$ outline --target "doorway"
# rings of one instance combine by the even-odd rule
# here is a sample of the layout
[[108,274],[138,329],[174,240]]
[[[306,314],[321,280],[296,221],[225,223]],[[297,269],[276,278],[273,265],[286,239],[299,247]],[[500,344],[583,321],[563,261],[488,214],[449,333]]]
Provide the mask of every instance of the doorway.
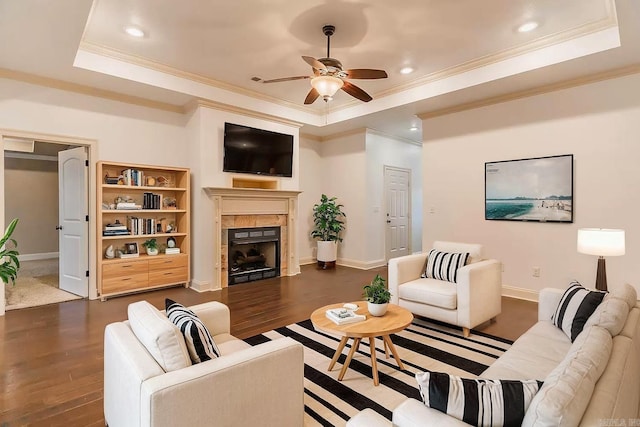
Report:
[[[61,208],[69,198],[69,192],[63,191],[58,178],[64,176],[60,164],[61,153],[82,152],[86,158],[86,147],[78,144],[18,137],[8,137],[4,135],[3,139],[4,151],[4,217],[6,221],[18,217],[20,221],[13,236],[18,242],[21,264],[16,285],[7,285],[3,293],[6,298],[7,310],[30,307],[82,298],[88,296],[88,279],[84,271],[88,271],[88,240],[85,236],[83,251],[74,250],[70,255],[68,248],[64,249],[61,240],[60,218],[64,217]],[[64,281],[64,271],[82,264],[83,288],[69,289]],[[85,175],[82,184],[84,209],[83,224],[86,230],[83,235],[88,236],[88,224],[85,217],[88,212],[88,183]],[[86,174],[86,163],[82,159],[82,169]],[[78,194],[72,194],[72,200],[78,200]]]
[[385,241],[385,252],[386,262],[390,259],[410,254],[411,250],[410,246],[411,238],[411,221],[410,217],[411,207],[411,199],[410,184],[411,170],[388,166],[384,166],[384,189],[386,214]]

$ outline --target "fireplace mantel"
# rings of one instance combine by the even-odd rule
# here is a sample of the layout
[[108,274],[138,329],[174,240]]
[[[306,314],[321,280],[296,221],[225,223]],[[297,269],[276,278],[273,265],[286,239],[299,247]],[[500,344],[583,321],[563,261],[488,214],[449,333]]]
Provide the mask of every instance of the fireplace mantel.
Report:
[[[227,287],[226,269],[222,268],[226,260],[226,230],[233,227],[228,225],[229,219],[238,218],[247,221],[255,220],[261,225],[286,225],[286,253],[282,254],[285,261],[283,270],[287,276],[295,275],[300,273],[296,244],[297,240],[297,224],[296,226],[298,196],[302,191],[247,188],[237,188],[203,187],[203,190],[207,193],[214,203],[214,246],[216,253],[214,260],[214,288]],[[280,224],[270,223],[274,219],[283,221],[286,215],[286,221]]]

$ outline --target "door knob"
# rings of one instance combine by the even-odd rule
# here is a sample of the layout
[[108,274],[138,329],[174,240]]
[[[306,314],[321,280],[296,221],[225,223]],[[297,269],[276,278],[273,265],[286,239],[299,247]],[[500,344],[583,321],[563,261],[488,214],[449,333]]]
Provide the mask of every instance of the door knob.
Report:
[[59,225],[57,227],[56,225],[56,230],[62,230],[63,228],[63,226]]
[[392,221],[388,220],[385,222],[389,223]]

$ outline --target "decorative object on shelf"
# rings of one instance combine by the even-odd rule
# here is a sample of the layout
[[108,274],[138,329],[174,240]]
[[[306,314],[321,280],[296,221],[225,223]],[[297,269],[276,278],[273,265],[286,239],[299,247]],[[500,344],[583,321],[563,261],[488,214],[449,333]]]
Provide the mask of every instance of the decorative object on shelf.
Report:
[[177,228],[173,222],[170,222],[166,227],[165,233],[173,233],[177,232]]
[[146,251],[147,255],[153,256],[158,255],[159,251],[159,248],[157,242],[155,238],[154,238],[146,240],[142,245],[146,248]]
[[339,233],[344,230],[344,223],[342,220],[346,215],[342,210],[343,205],[336,202],[336,197],[329,198],[324,194],[322,194],[320,203],[314,205],[313,209],[314,227],[310,236],[320,239],[317,243],[317,258],[318,266],[324,269],[335,268],[335,264],[337,257],[337,243],[343,241]]
[[[4,261],[0,265],[0,277],[5,284],[9,284],[9,280],[14,286],[20,266],[20,263],[18,258],[19,254],[17,250],[17,241],[11,237],[19,220],[16,218],[11,221],[0,241],[0,260]],[[12,245],[8,245],[9,241]]]
[[173,181],[171,177],[169,176],[158,176],[156,179],[157,185],[161,187],[165,187],[169,188],[174,187]]
[[176,209],[176,199],[172,197],[164,197],[163,200],[163,208],[166,209]]
[[168,237],[167,239],[167,243],[166,243],[168,248],[175,248],[176,246],[176,239],[173,237]]
[[110,259],[114,259],[116,255],[115,252],[113,245],[110,245],[106,248],[105,253],[105,258]]
[[132,258],[137,257],[139,256],[138,245],[135,241],[131,243],[125,243],[123,250],[121,251],[120,258]]
[[625,231],[620,229],[583,228],[578,230],[577,247],[577,251],[580,253],[598,256],[597,272],[596,277],[596,290],[607,291],[607,286],[605,256],[619,256],[625,254]]
[[378,274],[377,274],[370,284],[364,286],[363,291],[363,296],[367,302],[368,310],[371,315],[376,317],[384,315],[386,313],[391,296],[391,294],[385,286],[385,279]]
[[156,178],[152,176],[149,176],[145,177],[145,185],[148,186],[155,186],[156,184]]

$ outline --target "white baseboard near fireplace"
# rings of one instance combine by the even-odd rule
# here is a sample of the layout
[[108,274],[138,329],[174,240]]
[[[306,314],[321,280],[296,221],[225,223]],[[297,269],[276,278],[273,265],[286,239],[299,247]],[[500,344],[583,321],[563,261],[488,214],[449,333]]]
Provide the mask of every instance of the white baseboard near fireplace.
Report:
[[502,285],[502,295],[506,297],[510,297],[518,299],[526,300],[531,301],[538,302],[539,296],[539,292],[534,290],[517,287]]
[[203,292],[216,290],[218,289],[212,289],[211,284],[209,281],[201,281],[193,279],[192,278],[189,288],[197,292],[201,293]]
[[312,257],[307,257],[303,258],[300,258],[299,260],[299,264],[301,265],[305,265],[312,264],[316,263],[316,259]]
[[25,261],[42,260],[46,259],[59,258],[59,252],[50,252],[48,253],[43,253],[27,254],[19,255],[18,258],[20,262]]
[[383,259],[371,261],[361,261],[342,258],[338,258],[336,262],[339,265],[359,269],[364,270],[368,270],[374,268],[385,266],[388,263]]

